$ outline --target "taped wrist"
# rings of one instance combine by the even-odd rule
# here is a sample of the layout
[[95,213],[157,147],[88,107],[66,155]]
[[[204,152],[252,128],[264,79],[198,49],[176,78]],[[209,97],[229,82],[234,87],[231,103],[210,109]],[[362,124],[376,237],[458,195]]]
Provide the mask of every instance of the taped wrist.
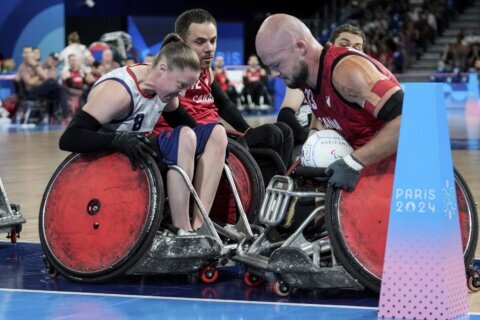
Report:
[[347,165],[356,171],[359,171],[363,169],[364,167],[364,166],[359,160],[355,158],[350,154],[344,157],[343,158],[343,159]]

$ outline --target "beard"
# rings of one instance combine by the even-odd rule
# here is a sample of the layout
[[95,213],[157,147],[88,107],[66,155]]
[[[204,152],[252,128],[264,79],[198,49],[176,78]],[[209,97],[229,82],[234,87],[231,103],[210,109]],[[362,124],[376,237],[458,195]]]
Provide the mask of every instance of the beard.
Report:
[[284,79],[285,83],[289,88],[293,89],[297,89],[301,87],[302,85],[306,83],[308,75],[308,67],[306,63],[302,61],[301,61],[297,67],[295,67],[292,73],[292,77],[287,79]]

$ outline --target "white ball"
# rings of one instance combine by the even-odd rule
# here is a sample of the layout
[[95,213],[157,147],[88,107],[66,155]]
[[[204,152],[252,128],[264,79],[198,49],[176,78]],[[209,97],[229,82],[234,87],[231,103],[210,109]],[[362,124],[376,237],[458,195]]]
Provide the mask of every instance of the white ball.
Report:
[[301,156],[301,162],[303,166],[325,168],[329,166],[333,162],[353,152],[353,148],[348,143],[339,133],[333,130],[324,129],[326,130],[321,130],[310,136],[302,147]]

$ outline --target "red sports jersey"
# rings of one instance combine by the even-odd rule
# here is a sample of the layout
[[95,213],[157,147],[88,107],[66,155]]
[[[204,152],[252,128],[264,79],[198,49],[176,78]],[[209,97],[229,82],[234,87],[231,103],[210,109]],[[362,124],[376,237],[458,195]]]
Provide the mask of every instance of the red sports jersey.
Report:
[[260,68],[258,69],[248,69],[247,72],[246,77],[247,75],[247,80],[249,83],[256,82],[260,81],[261,77],[261,70]]
[[219,71],[215,70],[214,75],[215,80],[219,85],[224,92],[228,89],[228,85],[229,81],[226,74],[225,70],[223,70]]
[[84,79],[80,70],[76,70],[74,71],[70,71],[70,76],[71,84],[73,88],[77,88],[81,89],[85,83],[84,80]]
[[325,46],[321,55],[316,88],[314,89],[305,84],[301,89],[304,91],[305,97],[313,112],[316,117],[326,129],[333,129],[339,131],[354,149],[356,149],[362,146],[372,139],[375,134],[384,126],[385,122],[376,118],[373,114],[373,109],[366,106],[363,107],[355,103],[351,103],[339,95],[332,84],[332,76],[333,70],[337,62],[344,57],[348,55],[359,55],[371,61],[377,68],[382,73],[395,83],[398,84],[397,80],[390,71],[374,59],[356,50],[337,46]]
[[[206,69],[201,72],[199,79],[186,91],[185,97],[180,98],[180,102],[188,114],[200,125],[214,122],[218,124],[219,120],[218,110],[214,103],[214,99],[211,93],[212,91],[210,84],[211,80],[209,69]],[[155,127],[154,132],[157,134],[165,130],[170,129],[170,127],[162,116],[161,116]]]

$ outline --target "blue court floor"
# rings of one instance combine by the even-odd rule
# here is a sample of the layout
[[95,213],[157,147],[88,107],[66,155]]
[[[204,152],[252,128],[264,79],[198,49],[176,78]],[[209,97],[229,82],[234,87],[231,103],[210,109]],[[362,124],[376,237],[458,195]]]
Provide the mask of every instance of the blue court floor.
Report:
[[[360,292],[348,292],[332,294],[315,291],[295,291],[289,298],[277,297],[266,284],[256,288],[250,288],[243,283],[241,267],[237,265],[221,269],[219,278],[215,284],[208,285],[191,276],[127,276],[108,284],[83,284],[72,282],[62,277],[52,279],[47,275],[42,262],[42,249],[39,243],[16,243],[0,242],[0,319],[191,319],[223,319],[227,320],[266,319],[346,319],[376,319],[378,299],[375,294]],[[480,319],[480,315],[473,314],[465,319]]]

